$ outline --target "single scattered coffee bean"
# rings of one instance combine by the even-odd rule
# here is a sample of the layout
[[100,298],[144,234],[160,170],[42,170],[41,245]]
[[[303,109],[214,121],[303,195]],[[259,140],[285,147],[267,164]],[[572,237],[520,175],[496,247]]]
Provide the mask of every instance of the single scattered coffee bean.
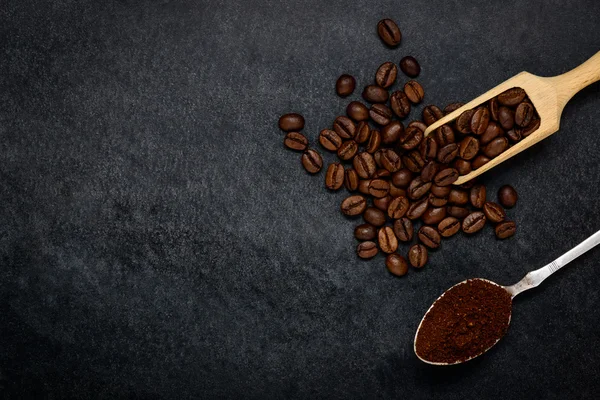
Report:
[[441,198],[437,197],[432,194],[430,194],[429,199],[429,204],[434,207],[442,207],[444,206],[448,203],[448,199],[446,198]]
[[378,233],[378,238],[379,246],[383,252],[388,253],[388,254],[393,253],[397,250],[398,246],[398,241],[394,233],[392,227],[387,226],[380,229]]
[[307,149],[303,154],[301,158],[302,164],[308,173],[315,174],[321,170],[323,163],[322,157],[319,153],[312,149]]
[[420,177],[423,182],[431,182],[435,176],[439,171],[441,167],[436,161],[430,160],[432,161],[427,162],[423,168]]
[[494,202],[486,202],[483,207],[483,211],[487,219],[488,220],[493,223],[498,223],[502,221],[506,218],[506,213],[504,209],[501,205]]
[[393,144],[398,141],[401,136],[405,132],[403,124],[399,121],[392,121],[383,127],[381,131],[381,141],[385,144]]
[[424,137],[424,133],[418,127],[414,126],[410,126],[405,130],[401,132],[399,136],[398,143],[404,150],[411,150],[415,148],[420,144]]
[[511,142],[515,143],[521,140],[522,138],[522,134],[520,129],[511,129],[506,132],[506,136]]
[[484,213],[479,211],[477,211],[470,214],[463,220],[462,225],[462,230],[468,234],[472,234],[481,230],[484,226],[486,221],[486,217]]
[[384,19],[379,21],[377,27],[378,34],[381,40],[387,45],[391,47],[395,47],[399,45],[402,39],[402,35],[400,30],[397,25],[393,20],[389,19]]
[[506,221],[500,223],[495,227],[495,231],[496,237],[500,239],[504,239],[510,237],[514,235],[516,231],[516,224],[512,221]]
[[374,207],[367,207],[364,212],[363,215],[365,222],[369,223],[374,226],[379,227],[385,224],[386,218],[384,212]]
[[354,157],[353,161],[353,165],[354,169],[360,178],[367,179],[373,177],[376,171],[376,164],[372,155],[366,152],[361,152]]
[[459,174],[457,170],[453,168],[446,168],[437,173],[434,179],[434,183],[438,186],[448,186],[455,182],[459,178]]
[[326,149],[330,151],[337,151],[342,143],[342,139],[335,131],[327,129],[322,129],[319,135],[319,143]]
[[478,208],[483,208],[486,201],[486,186],[479,184],[475,184],[470,190],[469,199],[473,207]]
[[472,117],[471,122],[471,130],[474,134],[479,135],[483,134],[487,128],[490,118],[489,109],[483,106],[476,109]]
[[284,144],[287,148],[298,151],[303,151],[307,149],[308,145],[308,140],[303,134],[296,132],[289,132],[285,137]]
[[508,106],[516,106],[523,101],[527,93],[521,88],[513,88],[504,92],[497,96],[498,101],[501,105]]
[[355,121],[359,122],[360,121],[366,121],[369,117],[369,109],[362,103],[357,101],[353,101],[348,104],[346,110],[346,114]]
[[361,193],[368,195],[369,193],[369,189],[370,179],[366,179],[364,180],[359,180],[358,187],[358,191]]
[[412,181],[409,186],[408,191],[407,191],[410,199],[415,200],[419,199],[429,192],[430,186],[431,188],[432,183],[423,181],[421,177],[419,176]]
[[403,165],[412,172],[416,173],[420,173],[421,169],[425,166],[425,160],[421,156],[419,152],[414,150],[401,157]]
[[469,174],[472,170],[471,164],[469,161],[461,159],[456,159],[453,164],[453,166],[459,173],[462,176]]
[[441,238],[439,234],[436,229],[429,226],[423,226],[419,229],[418,236],[419,240],[426,246],[431,249],[435,249],[439,247],[441,242]]
[[344,184],[347,190],[351,192],[356,191],[358,188],[359,179],[358,175],[354,169],[349,168],[345,170]]
[[499,117],[499,106],[500,108],[498,101],[496,97],[493,98],[488,101],[488,107],[490,111],[490,118],[494,121],[498,121]]
[[402,217],[394,222],[393,228],[396,236],[400,241],[405,242],[411,242],[414,234],[414,228],[411,220],[405,217]]
[[442,207],[432,207],[427,209],[421,217],[424,224],[431,225],[436,225],[446,217],[447,213],[446,207],[440,206]]
[[341,205],[341,209],[342,213],[348,216],[354,216],[362,214],[366,210],[367,202],[366,198],[360,195],[354,195],[349,197],[348,197],[342,201]]
[[534,113],[534,109],[532,104],[527,102],[520,103],[515,112],[515,122],[518,126],[523,127],[527,126],[532,120]]
[[456,141],[455,134],[453,130],[449,125],[445,124],[436,129],[434,133],[434,137],[439,147],[443,147]]
[[408,263],[405,258],[397,254],[389,254],[386,258],[385,263],[387,268],[390,273],[396,276],[403,276],[407,274],[408,270]]
[[353,158],[356,154],[358,150],[358,146],[356,142],[352,140],[348,140],[344,142],[343,142],[341,146],[339,148],[337,152],[338,157],[343,160],[349,160]]
[[507,208],[513,208],[516,204],[518,199],[518,195],[516,191],[512,186],[508,185],[504,185],[499,189],[498,194],[498,198],[501,205]]
[[355,88],[355,79],[353,76],[346,74],[342,74],[336,82],[336,93],[342,97],[346,97],[352,94]]
[[483,148],[483,152],[487,157],[492,158],[496,157],[498,155],[503,152],[507,149],[509,145],[507,137],[498,137],[494,139]]
[[371,154],[375,153],[379,148],[381,144],[381,133],[377,130],[372,130],[369,139],[365,148],[366,151]]
[[541,121],[538,119],[534,119],[531,123],[524,128],[521,129],[520,132],[523,138],[527,137],[532,133],[539,128]]
[[469,214],[470,213],[468,209],[464,207],[456,206],[448,206],[447,209],[447,214],[458,219],[462,219],[466,218]]
[[380,179],[372,179],[369,185],[369,194],[376,198],[381,198],[387,196],[389,192],[390,185],[386,180]]
[[416,268],[421,268],[427,263],[428,257],[427,249],[423,245],[419,244],[414,244],[416,245],[411,246],[409,250],[408,255],[409,261],[412,266]]
[[431,135],[424,138],[421,142],[419,149],[421,155],[424,159],[428,160],[432,160],[436,158],[438,150],[438,145],[435,139]]
[[279,120],[279,128],[284,131],[301,131],[304,127],[305,121],[303,116],[299,114],[295,113],[288,113],[281,116]]
[[393,199],[394,198],[402,196],[407,197],[407,194],[405,189],[397,187],[391,183],[390,186],[390,197],[391,195]]
[[337,190],[341,188],[344,182],[344,168],[341,163],[335,162],[336,163],[331,163],[328,167],[326,174],[325,183],[326,187],[331,190]]
[[428,125],[428,126],[431,125],[444,116],[443,112],[436,106],[434,105],[429,105],[424,108],[422,112],[422,116],[424,123]]
[[390,100],[390,105],[395,115],[401,119],[405,118],[409,114],[411,109],[411,105],[409,99],[403,91],[399,90],[391,94]]
[[499,108],[498,117],[498,121],[504,130],[508,130],[512,129],[515,123],[515,112],[511,109],[507,107],[503,106]]
[[359,240],[363,241],[375,239],[377,235],[377,231],[375,227],[369,224],[361,224],[356,227],[354,231],[354,236]]
[[429,201],[428,197],[425,197],[419,200],[418,200],[410,205],[408,211],[407,209],[406,215],[409,219],[414,220],[420,218],[423,214],[429,207]]
[[375,80],[378,85],[384,88],[387,88],[392,85],[396,81],[397,73],[397,69],[396,65],[392,62],[385,62],[378,68],[376,73]]
[[383,104],[373,104],[369,111],[369,115],[372,120],[376,123],[380,125],[386,125],[390,123],[393,115],[391,110]]
[[377,244],[371,241],[365,241],[360,243],[359,243],[357,247],[357,254],[360,258],[365,259],[369,259],[374,257],[378,252]]
[[374,206],[382,211],[387,212],[387,211],[392,200],[392,196],[388,195],[381,198],[374,198],[373,200],[373,204]]
[[466,111],[465,111],[458,117],[456,121],[455,126],[458,131],[463,134],[468,134],[472,132],[471,129],[471,121],[475,112],[475,110],[468,110]]
[[464,190],[452,188],[448,196],[448,203],[451,204],[456,205],[463,206],[469,203],[469,194]]
[[437,157],[438,161],[444,164],[448,164],[452,162],[457,156],[459,151],[459,146],[455,143],[451,143],[444,146],[439,149]]
[[382,149],[381,156],[381,163],[382,167],[390,173],[394,173],[400,170],[402,166],[400,157],[394,150],[390,149]]
[[364,121],[360,121],[356,126],[355,135],[354,139],[357,143],[361,144],[366,142],[369,138],[370,134],[370,128],[368,122]]
[[490,160],[491,159],[484,155],[482,155],[481,154],[474,158],[471,164],[472,169],[475,170],[488,163]]
[[343,139],[349,139],[355,136],[356,125],[352,120],[344,116],[340,116],[336,118],[333,124],[333,130]]
[[504,135],[504,131],[498,122],[490,121],[486,130],[479,138],[480,143],[484,145],[488,143],[497,137]]
[[379,86],[375,85],[369,85],[364,88],[362,93],[362,97],[369,103],[384,103],[389,99],[389,94],[387,90]]
[[464,106],[464,103],[460,102],[455,102],[447,105],[443,110],[444,114],[447,115],[451,113]]
[[416,104],[421,103],[424,98],[424,90],[422,86],[415,80],[411,80],[404,85],[404,92],[411,103]]
[[387,211],[390,218],[394,219],[398,219],[403,217],[406,213],[409,207],[409,200],[403,196],[399,196],[391,201]]
[[467,136],[460,142],[459,149],[459,155],[462,159],[466,160],[470,160],[474,158],[477,154],[479,150],[479,141],[475,137],[471,136]]
[[453,217],[447,217],[441,221],[438,225],[438,231],[442,237],[451,237],[459,231],[461,227],[461,223],[457,218]]
[[420,73],[421,69],[419,63],[414,57],[410,56],[406,56],[401,59],[400,64],[400,68],[404,74],[412,78],[417,77]]

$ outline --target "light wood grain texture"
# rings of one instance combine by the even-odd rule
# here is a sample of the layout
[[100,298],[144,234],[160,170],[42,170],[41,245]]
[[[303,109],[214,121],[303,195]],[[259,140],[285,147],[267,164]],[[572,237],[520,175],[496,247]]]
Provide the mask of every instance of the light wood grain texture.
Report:
[[442,125],[449,123],[457,118],[465,111],[475,108],[508,89],[519,87],[524,89],[538,112],[541,121],[540,127],[529,136],[522,140],[481,167],[465,176],[461,176],[454,184],[459,185],[472,179],[528,148],[559,130],[561,114],[566,104],[577,92],[600,79],[600,51],[584,63],[570,71],[554,77],[540,77],[527,72],[522,72],[495,87],[429,126],[425,132],[425,137]]

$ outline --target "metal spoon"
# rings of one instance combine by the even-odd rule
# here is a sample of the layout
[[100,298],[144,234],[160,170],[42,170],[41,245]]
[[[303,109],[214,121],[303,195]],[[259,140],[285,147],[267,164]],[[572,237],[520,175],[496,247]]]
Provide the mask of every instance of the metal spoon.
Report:
[[[491,281],[483,279],[488,282],[501,287],[508,291],[512,300],[519,294],[525,291],[536,287],[551,275],[579,256],[600,244],[600,231],[598,231],[578,245],[547,265],[539,269],[530,272],[521,280],[515,284],[510,286],[503,286]],[[414,346],[415,353],[419,359],[426,363],[434,365],[453,365],[465,362],[477,357],[486,352],[498,342],[502,338],[500,337],[489,347],[473,357],[453,363],[446,363],[432,362],[422,358],[417,354],[416,347],[416,343],[420,328],[425,318],[434,305],[447,291],[446,291],[435,301],[425,314],[418,327],[415,335]],[[464,281],[457,284],[458,285],[467,281]],[[510,324],[510,316],[508,322]]]

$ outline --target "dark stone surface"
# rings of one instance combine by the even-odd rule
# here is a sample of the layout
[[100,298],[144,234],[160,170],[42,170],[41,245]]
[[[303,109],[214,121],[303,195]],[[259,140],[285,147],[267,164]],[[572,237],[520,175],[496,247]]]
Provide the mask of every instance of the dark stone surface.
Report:
[[[318,135],[373,76],[378,64],[411,54],[420,60],[427,105],[469,99],[522,70],[545,75],[561,74],[600,50],[600,1],[581,1],[363,1],[20,1],[4,1],[0,6],[0,364],[0,390],[8,398],[424,398],[593,398],[600,388],[598,250],[588,254],[516,301],[509,335],[487,356],[457,368],[431,368],[418,361],[411,350],[415,328],[432,301],[450,285],[469,277],[485,277],[507,285],[558,256],[600,228],[599,144],[600,85],[596,83],[576,96],[564,111],[561,131],[483,178],[492,193],[507,182],[519,190],[520,202],[508,215],[519,223],[516,237],[497,242],[490,227],[471,239],[460,234],[445,243],[423,270],[398,279],[386,272],[382,255],[367,263],[354,256],[353,222],[337,211],[344,194],[325,191],[323,173],[310,177],[300,166],[299,155],[284,149],[276,118],[287,111],[305,114],[307,135],[314,144]],[[397,20],[404,34],[401,47],[387,50],[375,35],[376,22],[384,16]],[[335,79],[344,71],[357,77],[357,91],[348,101],[334,96]]]

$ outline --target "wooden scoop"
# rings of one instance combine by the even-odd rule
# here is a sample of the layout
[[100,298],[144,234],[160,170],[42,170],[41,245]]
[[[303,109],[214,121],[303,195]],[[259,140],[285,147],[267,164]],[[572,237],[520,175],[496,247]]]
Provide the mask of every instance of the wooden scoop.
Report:
[[584,63],[570,71],[554,77],[540,77],[527,72],[522,72],[502,83],[437,121],[426,129],[425,137],[443,125],[449,123],[457,118],[465,111],[473,109],[505,91],[512,88],[519,87],[525,90],[540,117],[540,125],[538,129],[525,138],[484,165],[468,174],[460,177],[454,184],[460,185],[474,178],[558,131],[562,112],[566,104],[577,92],[600,79],[600,51]]

